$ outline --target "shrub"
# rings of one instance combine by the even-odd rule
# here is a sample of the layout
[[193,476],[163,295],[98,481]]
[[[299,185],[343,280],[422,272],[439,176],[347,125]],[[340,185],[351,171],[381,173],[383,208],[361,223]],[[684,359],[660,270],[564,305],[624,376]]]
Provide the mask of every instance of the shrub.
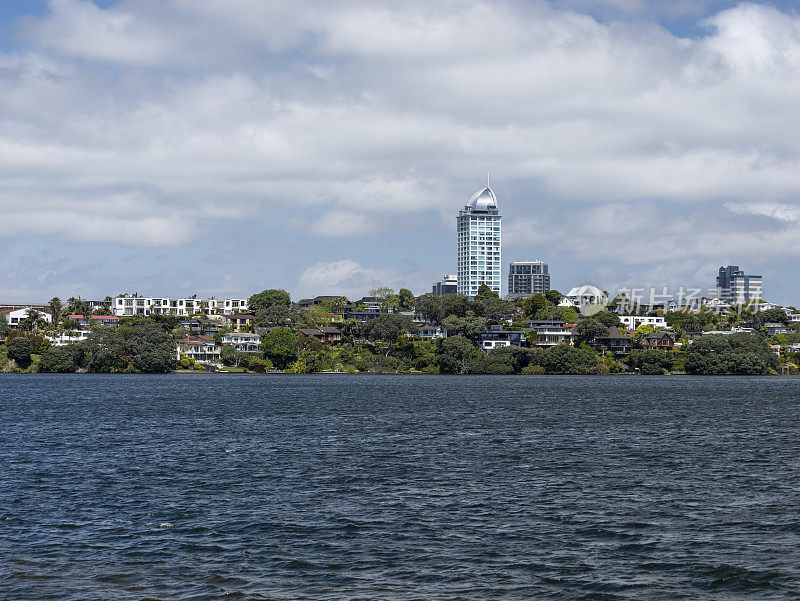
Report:
[[744,333],[728,335],[712,335],[704,336],[692,344],[686,352],[685,367],[687,373],[701,375],[727,375],[731,374],[750,375],[766,374],[778,368],[779,360],[765,341],[755,334]]
[[31,364],[32,360],[31,355],[33,351],[33,347],[29,339],[25,337],[17,337],[8,342],[7,355],[9,360],[13,360],[20,368],[25,369]]
[[75,344],[70,344],[50,349],[42,354],[39,364],[39,371],[45,373],[70,373],[76,370],[78,365],[77,356],[79,352],[79,345]]

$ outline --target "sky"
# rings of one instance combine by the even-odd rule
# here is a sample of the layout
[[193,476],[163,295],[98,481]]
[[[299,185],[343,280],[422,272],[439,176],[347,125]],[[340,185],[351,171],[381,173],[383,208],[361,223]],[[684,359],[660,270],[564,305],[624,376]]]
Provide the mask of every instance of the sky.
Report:
[[702,289],[706,294],[720,265],[735,264],[764,278],[765,297],[778,303],[800,304],[800,12],[795,1],[765,2],[624,0],[332,2],[237,0],[4,0],[0,10],[0,302],[47,301],[53,296],[93,298],[126,293],[161,296],[244,297],[267,288],[285,288],[294,298],[339,293],[358,298],[379,285],[425,293],[443,274],[456,272],[455,214],[485,182],[488,170],[503,218],[503,279],[510,260],[548,261],[554,288],[563,291],[586,282],[613,292],[619,288]]

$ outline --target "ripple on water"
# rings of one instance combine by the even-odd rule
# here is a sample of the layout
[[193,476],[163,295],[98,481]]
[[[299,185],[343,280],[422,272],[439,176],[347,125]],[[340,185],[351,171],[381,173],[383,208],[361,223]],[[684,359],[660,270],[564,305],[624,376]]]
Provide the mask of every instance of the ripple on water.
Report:
[[797,499],[800,494],[800,432],[796,378],[612,378],[257,376],[26,376],[0,375],[0,484],[0,598],[4,601],[147,601],[225,599],[322,601],[388,599],[394,601],[527,599],[635,601],[800,598],[800,550]]

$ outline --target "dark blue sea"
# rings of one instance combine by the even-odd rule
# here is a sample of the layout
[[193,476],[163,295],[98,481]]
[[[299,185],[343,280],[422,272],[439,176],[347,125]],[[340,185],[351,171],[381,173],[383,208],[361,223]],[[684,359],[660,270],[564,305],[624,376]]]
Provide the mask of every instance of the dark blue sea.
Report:
[[156,376],[0,375],[0,600],[19,600],[478,600],[517,599],[667,600],[800,599],[800,379],[791,377],[738,378],[618,377],[257,376],[201,374]]

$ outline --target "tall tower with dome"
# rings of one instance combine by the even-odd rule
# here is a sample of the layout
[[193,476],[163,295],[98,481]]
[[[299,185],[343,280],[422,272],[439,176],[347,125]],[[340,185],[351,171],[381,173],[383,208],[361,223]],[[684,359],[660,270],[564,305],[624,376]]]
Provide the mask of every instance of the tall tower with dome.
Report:
[[458,293],[472,297],[476,296],[480,285],[485,284],[499,295],[501,283],[501,218],[495,194],[488,185],[472,196],[457,216],[457,263]]

